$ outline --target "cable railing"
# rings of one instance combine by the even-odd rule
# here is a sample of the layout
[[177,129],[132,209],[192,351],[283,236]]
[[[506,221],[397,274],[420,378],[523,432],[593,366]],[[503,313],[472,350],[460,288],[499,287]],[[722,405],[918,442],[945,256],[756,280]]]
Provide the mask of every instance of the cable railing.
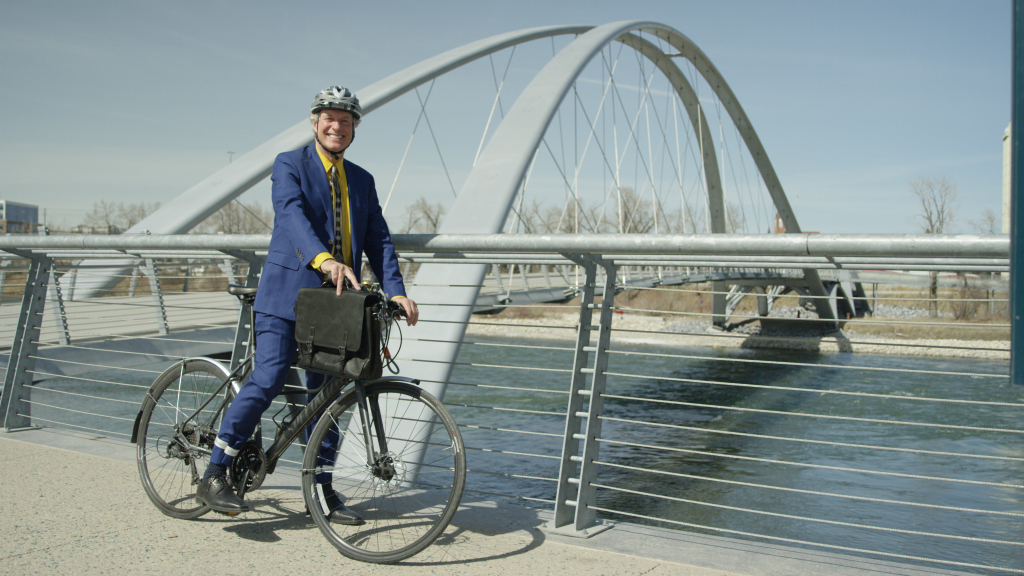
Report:
[[[486,265],[482,282],[432,286],[480,289],[476,303],[422,299],[422,328],[404,337],[403,375],[419,366],[443,366],[448,377],[423,380],[424,386],[440,386],[464,437],[468,458],[466,493],[551,509],[555,532],[591,533],[609,519],[969,571],[1023,573],[1024,483],[1020,481],[1023,390],[1009,383],[1005,237],[817,238],[681,238],[554,237],[548,244],[536,237],[396,237],[404,264]],[[25,238],[27,244],[0,244],[9,253],[0,307],[0,353],[23,359],[11,371],[3,361],[5,387],[0,406],[7,427],[37,426],[75,430],[127,441],[144,392],[163,369],[185,356],[209,356],[228,362],[238,342],[239,304],[222,290],[228,283],[254,281],[268,237]],[[265,438],[291,410],[282,397],[262,417]],[[282,460],[278,470],[297,475],[303,446],[297,443]],[[826,291],[807,290],[807,268],[819,269]],[[422,352],[429,345],[461,346],[452,358]],[[73,282],[87,276],[93,284],[91,297],[78,297]],[[463,338],[433,336],[431,327],[457,327]],[[134,268],[89,264],[92,257],[133,263]],[[39,284],[43,262],[57,281]],[[35,308],[25,305],[25,294],[39,297]],[[930,270],[941,272],[930,290]]]

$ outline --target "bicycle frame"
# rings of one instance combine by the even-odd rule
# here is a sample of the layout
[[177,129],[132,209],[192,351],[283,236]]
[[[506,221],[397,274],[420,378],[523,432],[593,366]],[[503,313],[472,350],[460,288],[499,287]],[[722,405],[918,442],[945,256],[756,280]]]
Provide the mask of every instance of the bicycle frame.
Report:
[[[308,425],[313,424],[332,402],[336,400],[349,381],[336,377],[331,377],[315,396],[287,426],[279,428],[272,444],[266,451],[268,474],[273,472],[279,459],[290,445]],[[370,421],[372,420],[374,433],[377,437],[380,454],[385,454],[387,450],[380,410],[375,401],[370,402],[365,393],[365,385],[379,382],[398,382],[419,385],[419,380],[398,376],[389,376],[371,382],[353,381],[361,418],[361,429],[367,449],[367,463],[373,463],[375,458],[372,452],[372,435],[370,429]]]

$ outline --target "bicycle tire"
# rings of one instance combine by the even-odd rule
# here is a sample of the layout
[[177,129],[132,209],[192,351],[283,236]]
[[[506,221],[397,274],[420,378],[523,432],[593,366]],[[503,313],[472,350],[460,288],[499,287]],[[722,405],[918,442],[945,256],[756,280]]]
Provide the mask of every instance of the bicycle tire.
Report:
[[[309,511],[323,510],[316,489],[316,473],[333,471],[333,488],[344,496],[346,506],[362,516],[366,523],[360,526],[332,524],[321,514],[312,514],[315,523],[328,540],[345,556],[358,561],[384,564],[398,562],[420,552],[442,534],[458,508],[465,482],[465,449],[455,420],[435,397],[411,384],[384,381],[367,384],[365,389],[368,399],[376,399],[380,407],[389,455],[393,459],[395,476],[387,480],[375,474],[367,462],[355,391],[351,390],[328,408],[311,434],[303,462],[302,481],[304,500]],[[334,467],[325,467],[319,458],[320,448],[332,427],[340,433],[341,441]],[[426,450],[420,466],[414,464],[420,449]],[[374,434],[375,453],[378,445]]]
[[211,509],[195,499],[195,491],[209,460],[209,454],[202,455],[186,450],[181,442],[174,439],[183,433],[190,443],[211,450],[225,409],[234,391],[230,385],[219,392],[225,399],[215,398],[191,421],[182,428],[182,422],[201,407],[222,385],[229,377],[227,370],[218,361],[202,358],[192,358],[175,363],[156,379],[143,403],[139,420],[137,438],[137,463],[145,493],[163,514],[177,518],[186,519],[198,518]]

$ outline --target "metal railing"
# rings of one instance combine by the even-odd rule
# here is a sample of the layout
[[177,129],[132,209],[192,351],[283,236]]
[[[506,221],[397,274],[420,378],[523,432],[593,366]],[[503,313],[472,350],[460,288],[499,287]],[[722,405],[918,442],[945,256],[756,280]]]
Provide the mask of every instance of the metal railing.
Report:
[[[1023,573],[1024,484],[1021,480],[1024,390],[1008,384],[1007,237],[842,237],[782,235],[735,237],[526,236],[494,237],[399,236],[395,239],[405,263],[456,262],[493,264],[480,289],[501,297],[488,310],[498,315],[472,315],[457,359],[399,356],[410,370],[419,363],[452,363],[445,401],[461,426],[468,452],[467,493],[519,500],[553,510],[552,530],[589,536],[617,520],[970,570]],[[229,281],[254,283],[268,236],[114,237],[0,238],[0,249],[9,254],[1,313],[10,360],[0,405],[6,428],[34,425],[65,427],[127,440],[143,392],[163,367],[188,354],[230,359],[241,323],[237,302],[222,291]],[[796,289],[801,275],[788,272],[808,267],[832,271],[834,283],[871,284],[871,290],[838,289],[831,301],[854,300],[849,320],[816,317],[816,297]],[[94,258],[134,259],[140,272],[124,272],[105,297],[75,300],[73,274]],[[554,286],[571,302],[517,303],[515,295]],[[932,298],[923,280],[931,270],[951,271]],[[711,304],[715,296],[735,299],[725,322]],[[715,290],[713,275],[750,290]],[[421,308],[444,311],[450,302],[420,302]],[[425,325],[447,321],[443,314],[426,315]],[[430,340],[429,328],[407,340]],[[280,403],[264,416],[269,427]],[[936,317],[927,316],[930,302],[938,304]],[[762,289],[787,283],[793,291]]]

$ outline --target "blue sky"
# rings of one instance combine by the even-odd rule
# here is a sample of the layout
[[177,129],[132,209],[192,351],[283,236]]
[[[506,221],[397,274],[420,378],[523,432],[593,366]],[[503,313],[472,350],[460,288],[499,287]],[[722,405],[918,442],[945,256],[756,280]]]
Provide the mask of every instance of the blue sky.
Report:
[[[946,176],[960,188],[959,230],[987,208],[999,212],[1001,193],[1001,136],[1010,119],[1010,4],[1009,0],[864,2],[534,2],[497,3],[473,2],[48,2],[6,1],[0,7],[0,198],[40,204],[52,220],[76,224],[95,202],[167,201],[227,163],[229,150],[243,153],[301,120],[314,93],[333,83],[357,89],[432,55],[493,34],[545,24],[597,24],[626,19],[653,19],[685,33],[711,58],[739,98],[760,137],[804,229],[840,233],[915,233],[908,181],[920,176]],[[396,105],[392,113],[387,106],[367,117],[348,156],[378,175],[378,187],[387,189],[412,128],[409,105]],[[451,141],[478,143],[480,127],[464,128],[438,110],[431,122]],[[397,209],[421,194],[441,202],[444,191],[406,187],[395,197]],[[262,184],[243,197],[268,205],[269,186]],[[443,93],[456,106],[462,78],[453,77]],[[525,59],[516,66],[539,69],[545,62]]]

